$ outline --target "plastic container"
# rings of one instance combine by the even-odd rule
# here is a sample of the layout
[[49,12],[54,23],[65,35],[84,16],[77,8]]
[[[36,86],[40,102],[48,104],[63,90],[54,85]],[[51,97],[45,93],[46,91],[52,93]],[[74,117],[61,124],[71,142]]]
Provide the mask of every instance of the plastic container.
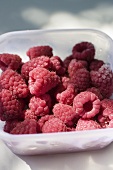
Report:
[[[110,64],[113,71],[113,43],[112,39],[105,34],[101,32],[96,30],[80,29],[69,29],[67,30],[40,30],[22,31],[7,33],[0,36],[0,53],[6,52],[11,53],[18,54],[22,57],[23,61],[27,61],[26,52],[30,47],[38,45],[50,45],[53,49],[54,55],[59,55],[63,59],[71,54],[71,52],[73,45],[79,42],[84,41],[89,41],[93,43],[96,49],[96,54],[95,58],[101,59]],[[105,147],[113,141],[113,128],[105,129],[91,130],[87,131],[69,132],[54,133],[44,134],[12,135],[7,133],[3,131],[3,127],[4,123],[0,121],[0,137],[4,142],[15,154],[26,155],[44,154],[57,153],[72,152],[86,150],[99,149]]]

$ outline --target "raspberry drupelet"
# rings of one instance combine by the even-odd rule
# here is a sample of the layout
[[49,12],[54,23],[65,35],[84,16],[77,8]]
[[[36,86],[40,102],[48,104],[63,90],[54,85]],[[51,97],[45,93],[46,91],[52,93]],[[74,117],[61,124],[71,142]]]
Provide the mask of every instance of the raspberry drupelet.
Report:
[[109,66],[108,66],[105,64],[101,66],[98,71],[91,71],[90,74],[92,86],[97,87],[100,91],[103,97],[105,98],[109,98],[111,95],[113,91],[113,73]]
[[44,94],[53,88],[57,86],[60,82],[60,78],[55,72],[51,72],[48,70],[44,68],[38,67],[36,68],[34,68],[31,72],[30,70],[29,77],[29,89],[31,94],[39,96]]
[[89,119],[84,119],[80,118],[77,123],[76,127],[76,131],[90,130],[101,129],[101,128],[100,124],[95,121],[90,119],[88,120]]
[[21,74],[24,79],[27,80],[29,79],[29,72],[31,71],[38,66],[41,67],[49,69],[51,65],[50,64],[50,58],[46,56],[39,56],[41,57],[31,59],[31,60],[23,64],[21,70]]
[[30,49],[26,52],[27,56],[29,56],[30,59],[36,58],[40,56],[44,56],[42,55],[50,57],[53,56],[53,51],[52,47],[48,46],[49,45],[45,45],[43,46],[37,46],[29,48]]
[[66,105],[67,104],[57,103],[59,104],[55,104],[53,108],[53,115],[58,118],[62,120],[67,126],[73,126],[74,122],[72,121],[76,118],[76,114],[72,106]]
[[55,118],[52,118],[45,122],[42,128],[42,133],[48,133],[61,132],[65,132],[66,130],[66,126],[63,122],[63,121],[58,118],[54,117]]
[[85,60],[89,62],[90,62],[94,59],[95,53],[95,49],[94,45],[90,42],[82,42],[75,44],[76,45],[72,48],[72,52],[73,58],[74,58],[78,60]]
[[2,121],[4,121],[18,119],[21,117],[22,111],[22,105],[20,101],[16,98],[17,97],[13,95],[12,92],[6,89],[2,89],[2,91],[0,93],[0,117]]
[[0,70],[1,68],[3,72],[4,71],[8,68],[13,70],[17,70],[21,65],[22,64],[22,60],[19,55],[6,53],[2,53],[4,54],[0,54]]
[[18,72],[11,70],[13,69],[8,69],[2,73],[0,79],[0,84],[3,90],[4,89],[10,90],[13,94],[14,95],[19,98],[23,98],[27,97],[28,93],[29,95],[29,90],[24,80],[21,76],[21,75],[17,73]]
[[73,108],[78,116],[79,116],[85,119],[89,119],[92,118],[99,113],[100,109],[100,101],[97,96],[93,93],[91,92],[85,91],[80,93],[76,96],[75,97],[73,101]]

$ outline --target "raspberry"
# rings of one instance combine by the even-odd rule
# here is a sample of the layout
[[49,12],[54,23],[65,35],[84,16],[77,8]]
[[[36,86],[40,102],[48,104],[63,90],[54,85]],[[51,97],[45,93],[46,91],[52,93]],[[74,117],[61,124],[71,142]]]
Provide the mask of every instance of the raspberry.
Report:
[[12,91],[13,95],[14,95],[19,98],[23,98],[28,97],[26,96],[30,93],[29,92],[28,88],[25,82],[21,76],[21,75],[11,69],[7,69],[7,70],[3,72],[0,78],[0,83],[2,88],[5,89]]
[[59,104],[55,104],[53,108],[53,112],[54,116],[58,118],[64,122],[67,126],[73,126],[73,121],[75,117],[76,114],[72,107],[73,106],[65,105],[67,104],[57,103]]
[[8,68],[13,70],[17,70],[20,66],[22,61],[20,57],[20,56],[14,54],[4,53],[2,54],[0,54],[0,68],[4,71]]
[[65,76],[63,76],[62,78],[61,76],[61,81],[64,88],[65,90],[67,88],[70,83],[70,78]]
[[88,70],[84,68],[80,68],[82,69],[78,69],[73,76],[73,77],[70,78],[70,82],[74,84],[75,85],[75,89],[76,87],[81,93],[81,91],[85,91],[86,89],[90,87],[90,74]]
[[98,70],[104,63],[104,61],[96,59],[95,59],[91,61],[89,68],[91,70],[98,71]]
[[[113,109],[107,108],[105,109],[100,113],[102,114],[99,114],[98,118],[98,122],[99,122],[102,128],[106,128],[111,126],[110,124],[113,119]],[[112,126],[112,127],[113,127],[113,126]]]
[[42,128],[46,121],[50,120],[50,119],[55,117],[52,115],[44,115],[46,116],[42,116],[38,121],[38,124],[40,128],[40,133],[42,130]]
[[41,99],[40,97],[34,96],[30,99],[29,106],[30,110],[35,113],[36,116],[43,116],[49,113],[49,107],[47,105],[46,101]]
[[99,125],[100,124],[95,121],[90,119],[90,120],[83,119],[79,119],[77,123],[76,130],[76,131],[89,130],[101,129],[101,126]]
[[90,74],[91,78],[91,82],[93,86],[98,88],[99,89],[101,93],[104,98],[109,98],[111,95],[113,91],[113,75],[112,71],[108,66],[104,64],[104,65],[101,66],[98,71],[91,71]]
[[37,132],[37,121],[33,119],[25,119],[25,120],[20,123],[19,123],[12,129],[10,133],[13,134],[36,134]]
[[82,62],[75,60],[77,59],[72,59],[70,63],[69,62],[68,71],[70,77],[71,77],[75,74],[78,69],[84,68],[84,66]]
[[73,101],[73,107],[77,115],[78,115],[83,118],[92,118],[99,113],[100,109],[100,101],[97,96],[93,93],[91,92],[85,91],[80,93],[76,96],[75,97]]
[[101,102],[101,104],[102,110],[107,109],[105,108],[112,109],[113,111],[113,99],[103,99]]
[[24,79],[28,80],[29,78],[29,72],[31,71],[38,66],[40,67],[47,68],[47,70],[50,66],[50,58],[46,56],[42,56],[37,58],[32,59],[24,64],[23,65],[21,69],[21,74]]
[[50,95],[49,94],[45,94],[39,97],[43,100],[44,100],[49,108],[50,110],[52,107],[52,100]]
[[34,68],[31,72],[30,70],[29,77],[29,89],[32,95],[33,94],[34,94],[38,96],[44,94],[59,84],[60,80],[60,79],[58,75],[57,76],[55,72],[51,72],[48,70],[44,68],[38,67],[36,68]]
[[58,118],[52,118],[47,121],[45,123],[42,128],[42,132],[44,133],[48,133],[61,132],[65,132],[66,130],[66,126],[63,122],[63,121]]
[[64,104],[71,105],[72,105],[74,97],[77,95],[77,92],[74,88],[74,86],[69,85],[66,90],[65,90],[62,92],[57,94],[56,97],[57,101]]
[[22,106],[21,101],[20,103],[18,99],[17,101],[17,98],[13,95],[12,94],[9,90],[3,89],[0,93],[0,116],[2,121],[12,120],[17,119],[21,117],[22,110]]
[[16,125],[21,121],[17,120],[8,120],[7,122],[6,120],[4,127],[4,131],[10,133],[11,130],[15,127],[16,127]]
[[93,93],[101,100],[103,99],[103,98],[102,94],[101,94],[99,89],[95,87],[90,87],[92,88],[87,88],[89,89],[85,90]]
[[74,58],[80,60],[85,60],[89,62],[94,59],[95,53],[95,48],[93,44],[89,42],[81,42],[77,44],[76,43],[72,50],[73,59]]
[[66,57],[63,62],[64,63],[64,67],[67,69],[71,60],[73,59],[73,56],[71,55],[67,57]]
[[37,120],[37,114],[36,116],[35,112],[31,111],[33,110],[27,109],[24,111],[24,118],[27,119],[33,119]]
[[29,55],[30,60],[31,59],[41,56],[46,55],[44,56],[49,56],[49,57],[53,56],[53,52],[52,51],[53,49],[49,46],[45,46],[47,45],[43,46],[39,46],[31,47],[26,53],[28,57]]
[[64,68],[63,62],[60,57],[56,56],[54,56],[50,58],[51,64],[51,70],[54,71],[59,75],[64,75],[65,71],[65,66]]

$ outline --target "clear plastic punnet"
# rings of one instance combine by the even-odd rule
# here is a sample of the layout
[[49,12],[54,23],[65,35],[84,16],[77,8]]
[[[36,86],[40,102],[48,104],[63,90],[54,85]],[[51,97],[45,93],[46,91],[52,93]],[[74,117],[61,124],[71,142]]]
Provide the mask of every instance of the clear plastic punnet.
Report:
[[[63,59],[71,54],[73,45],[82,41],[88,41],[93,43],[96,49],[95,58],[104,60],[109,65],[113,71],[113,41],[109,36],[104,33],[97,30],[89,29],[60,29],[58,30],[27,30],[23,31],[11,32],[4,34],[0,36],[0,53],[12,53],[17,54],[21,56],[23,61],[24,62],[28,61],[28,57],[26,57],[26,51],[31,47],[41,45],[50,45],[54,51],[54,55],[59,55]],[[103,148],[108,145],[113,141],[113,128],[99,129],[95,130],[79,131],[67,132],[34,134],[19,135],[15,135],[9,134],[3,131],[4,122],[0,120],[0,138],[15,154],[26,155],[46,154],[57,153],[73,152],[87,150],[94,150]]]

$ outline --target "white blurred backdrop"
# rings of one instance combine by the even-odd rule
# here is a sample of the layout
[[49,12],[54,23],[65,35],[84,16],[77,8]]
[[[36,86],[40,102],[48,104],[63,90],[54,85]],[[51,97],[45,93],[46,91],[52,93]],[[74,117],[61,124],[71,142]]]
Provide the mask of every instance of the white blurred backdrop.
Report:
[[10,0],[11,1],[3,0],[5,1],[0,0],[0,34],[1,34],[12,31],[23,30],[37,29],[70,28],[91,28],[100,30],[106,33],[111,37],[113,38],[113,0],[56,0],[58,1],[52,0],[18,0],[20,1]]

